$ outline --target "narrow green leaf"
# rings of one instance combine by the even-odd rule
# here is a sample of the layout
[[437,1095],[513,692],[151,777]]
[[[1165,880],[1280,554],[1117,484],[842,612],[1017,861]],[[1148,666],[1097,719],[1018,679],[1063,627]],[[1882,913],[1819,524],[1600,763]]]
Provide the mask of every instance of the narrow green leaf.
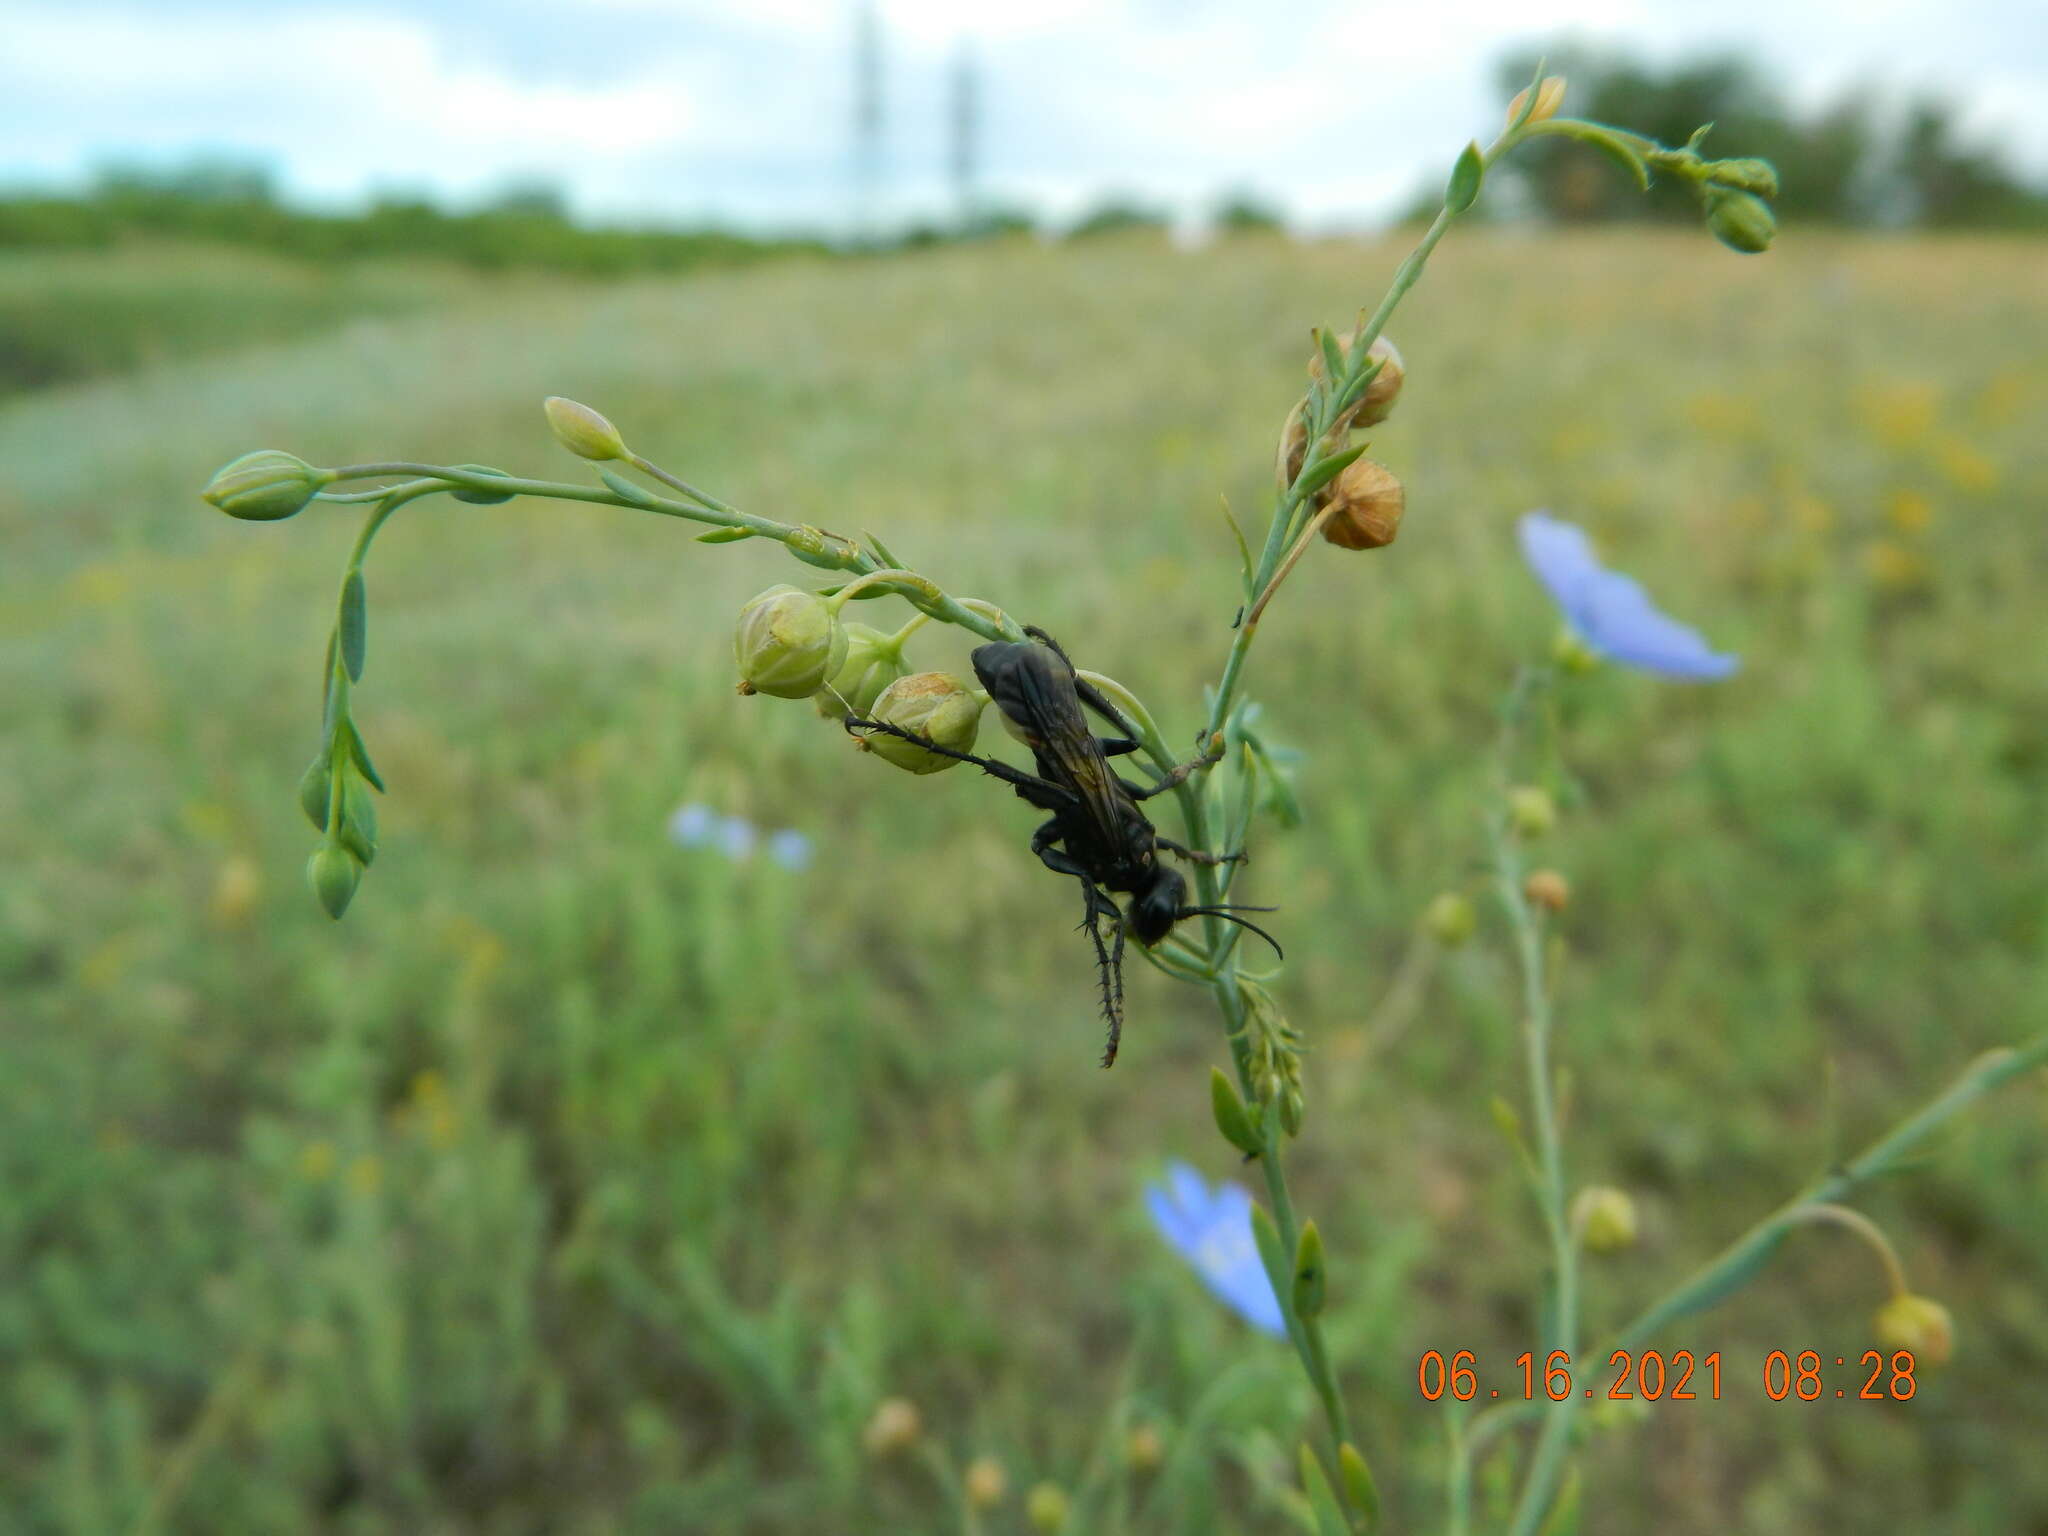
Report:
[[888,568],[900,568],[903,564],[883,542],[880,538],[869,532],[863,531],[862,537],[866,540],[869,546]]
[[1509,132],[1523,128],[1538,104],[1547,58],[1539,57],[1529,84],[1522,93],[1523,105],[1513,121],[1509,125]]
[[351,719],[346,728],[350,758],[363,777],[380,792],[385,792],[385,786],[372,761],[360,733]]
[[1617,163],[1635,182],[1639,190],[1647,190],[1651,180],[1648,166],[1633,146],[1613,134],[1590,127],[1573,134],[1578,140],[1599,150]]
[[600,468],[598,475],[603,484],[623,499],[635,505],[645,507],[654,505],[658,499],[643,487],[612,470]]
[[1461,152],[1449,180],[1444,201],[1446,209],[1454,215],[1462,214],[1470,208],[1478,197],[1484,174],[1484,164],[1481,152],[1476,142],[1472,142]]
[[1376,1483],[1362,1454],[1348,1441],[1339,1446],[1338,1460],[1340,1476],[1350,1502],[1361,1514],[1367,1524],[1378,1518],[1379,1498]]
[[336,640],[334,631],[330,630],[321,673],[322,681],[322,746],[324,751],[332,741],[336,696],[335,660]]
[[327,828],[330,811],[331,789],[331,762],[324,752],[313,760],[302,777],[299,787],[299,802],[305,814],[316,829],[324,832]]
[[[474,505],[499,505],[514,499],[514,493],[509,492],[501,493],[489,492],[458,486],[450,486],[450,493],[455,500]],[[452,467],[475,475],[508,478],[507,472],[480,464],[464,464]]]
[[1316,461],[1305,469],[1298,484],[1302,494],[1311,493],[1334,478],[1367,451],[1367,445],[1359,445]]
[[1304,1224],[1299,1237],[1295,1259],[1292,1291],[1296,1316],[1305,1319],[1315,1318],[1322,1312],[1326,1297],[1326,1271],[1323,1247],[1316,1223],[1311,1219]]
[[1375,359],[1344,389],[1336,402],[1336,408],[1340,413],[1361,398],[1384,366],[1384,359]]
[[1321,351],[1327,380],[1333,385],[1344,376],[1346,369],[1345,356],[1337,340],[1328,328],[1317,328],[1315,334]]
[[697,536],[695,542],[710,544],[721,544],[742,541],[756,536],[751,530],[741,527],[725,527],[716,529]]
[[1300,1463],[1302,1483],[1315,1515],[1318,1536],[1351,1536],[1351,1530],[1317,1455],[1309,1445],[1303,1444],[1300,1450]]
[[365,867],[373,862],[377,850],[378,830],[375,803],[363,781],[354,774],[344,773],[336,839],[352,852]]
[[342,590],[338,628],[340,655],[351,682],[360,681],[365,659],[367,620],[365,588],[360,568],[350,572]]
[[1264,1206],[1254,1204],[1251,1217],[1254,1239],[1270,1281],[1278,1298],[1289,1295],[1289,1271],[1287,1259],[1283,1252],[1279,1234],[1271,1216]]
[[1250,1114],[1234,1086],[1220,1069],[1212,1067],[1211,1083],[1213,1115],[1218,1129],[1229,1143],[1248,1156],[1258,1156],[1264,1149]]
[[1251,597],[1252,563],[1246,537],[1229,504],[1227,496],[1222,498],[1222,511],[1234,535],[1240,558],[1240,566],[1247,597]]

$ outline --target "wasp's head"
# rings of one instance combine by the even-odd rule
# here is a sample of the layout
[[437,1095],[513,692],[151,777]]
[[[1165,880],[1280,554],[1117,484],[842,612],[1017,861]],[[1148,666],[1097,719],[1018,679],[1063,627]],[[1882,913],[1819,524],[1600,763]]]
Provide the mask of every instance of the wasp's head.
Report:
[[1185,881],[1181,873],[1162,862],[1154,863],[1147,883],[1138,890],[1130,904],[1128,918],[1134,936],[1148,948],[1165,938],[1183,914],[1187,894]]

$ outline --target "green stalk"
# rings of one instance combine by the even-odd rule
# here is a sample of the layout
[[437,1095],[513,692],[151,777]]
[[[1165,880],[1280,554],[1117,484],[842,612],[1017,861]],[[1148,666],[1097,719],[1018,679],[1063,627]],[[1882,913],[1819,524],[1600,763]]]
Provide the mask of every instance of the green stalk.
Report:
[[[848,543],[843,552],[814,547],[815,531],[749,513],[693,490],[687,493],[699,499],[696,505],[638,490],[632,496],[584,485],[477,473],[457,468],[395,461],[346,466],[333,472],[338,480],[390,475],[410,475],[430,478],[434,484],[394,487],[392,491],[414,495],[453,487],[501,495],[525,495],[634,509],[734,529],[788,545],[805,543],[807,560],[860,577],[889,569],[877,556]],[[913,588],[899,588],[899,593],[922,613],[994,641],[1018,640],[1022,632],[1014,623],[976,610],[984,606],[952,597],[926,579],[907,572],[903,575],[927,587],[934,596]],[[676,486],[686,484],[663,472],[656,477]],[[656,472],[638,458],[635,465]]]

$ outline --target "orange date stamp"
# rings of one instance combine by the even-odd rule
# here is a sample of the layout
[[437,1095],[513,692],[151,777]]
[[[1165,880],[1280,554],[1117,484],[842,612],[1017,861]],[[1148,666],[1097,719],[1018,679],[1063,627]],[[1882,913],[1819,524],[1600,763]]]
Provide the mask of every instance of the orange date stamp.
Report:
[[[1724,1359],[1721,1351],[1706,1353],[1614,1350],[1603,1366],[1590,1369],[1595,1384],[1587,1385],[1585,1368],[1575,1380],[1573,1359],[1564,1351],[1553,1351],[1540,1360],[1532,1350],[1517,1356],[1497,1386],[1483,1382],[1476,1352],[1429,1350],[1418,1361],[1417,1384],[1426,1401],[1490,1399],[1563,1401],[1574,1395],[1618,1401],[1720,1401],[1724,1394]],[[1869,1350],[1856,1357],[1827,1357],[1816,1351],[1769,1351],[1754,1376],[1766,1399],[1772,1402],[1837,1400],[1908,1401],[1917,1390],[1913,1352]]]

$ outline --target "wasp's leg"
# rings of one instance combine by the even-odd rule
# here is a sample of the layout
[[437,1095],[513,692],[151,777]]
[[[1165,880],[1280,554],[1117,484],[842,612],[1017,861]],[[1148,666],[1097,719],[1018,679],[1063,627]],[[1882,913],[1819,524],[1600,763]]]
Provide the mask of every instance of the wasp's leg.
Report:
[[1219,735],[1218,744],[1172,769],[1153,784],[1132,792],[1135,799],[1144,800],[1181,785],[1194,771],[1212,766],[1221,760],[1223,753]]
[[[1069,853],[1051,846],[1060,836],[1061,821],[1057,816],[1041,825],[1033,835],[1031,849],[1050,870],[1075,876],[1083,887],[1085,903],[1081,926],[1089,935],[1097,957],[1103,1011],[1110,1030],[1102,1063],[1105,1068],[1114,1064],[1120,1040],[1123,998],[1121,967],[1125,941],[1123,917],[1115,902],[1100,892],[1091,876]],[[1099,920],[1106,915],[1113,925],[1114,947],[1104,945]]]
[[1155,834],[1155,845],[1191,862],[1211,866],[1234,862],[1248,862],[1248,855],[1242,850],[1233,853],[1220,855],[1190,849],[1175,841]]
[[870,730],[897,737],[936,754],[976,765],[986,773],[1014,786],[1027,801],[1044,809],[1059,809],[1075,802],[1076,797],[1070,789],[1038,776],[1026,773],[1003,762],[950,748],[887,722],[849,717],[844,724],[850,735]]
[[1139,750],[1141,744],[1134,739],[1127,737],[1097,737],[1097,744],[1104,757],[1111,757],[1130,754]]

